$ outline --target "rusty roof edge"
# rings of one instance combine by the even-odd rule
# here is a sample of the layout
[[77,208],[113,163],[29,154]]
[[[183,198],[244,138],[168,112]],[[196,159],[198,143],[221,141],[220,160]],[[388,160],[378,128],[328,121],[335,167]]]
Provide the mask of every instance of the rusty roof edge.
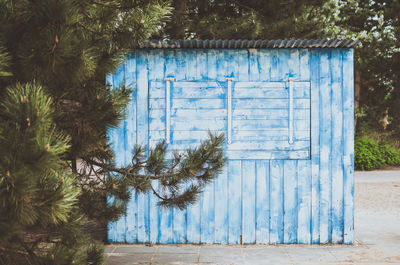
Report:
[[295,39],[273,40],[255,39],[257,40],[224,40],[220,39],[216,40],[148,40],[138,45],[137,49],[184,49],[249,49],[253,48],[257,49],[268,48],[276,49],[283,48],[355,48],[360,44],[360,40],[346,39]]

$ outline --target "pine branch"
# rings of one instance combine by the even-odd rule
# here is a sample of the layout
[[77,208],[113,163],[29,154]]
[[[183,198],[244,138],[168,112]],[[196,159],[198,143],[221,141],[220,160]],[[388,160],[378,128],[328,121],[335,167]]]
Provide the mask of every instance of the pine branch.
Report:
[[[189,149],[184,153],[174,153],[174,159],[170,160],[166,159],[167,145],[163,142],[158,143],[154,148],[149,150],[149,158],[144,158],[145,149],[139,146],[135,147],[135,151],[132,157],[132,164],[127,167],[115,167],[113,163],[107,162],[103,162],[93,158],[87,157],[82,158],[92,169],[94,165],[100,169],[97,172],[111,176],[116,174],[116,176],[103,183],[104,186],[110,185],[114,187],[115,183],[122,186],[127,185],[140,192],[145,192],[150,189],[160,200],[159,205],[167,207],[175,207],[182,208],[191,203],[194,203],[203,186],[215,178],[222,168],[226,160],[223,151],[222,146],[224,142],[224,135],[214,135],[210,134],[208,140],[202,142],[197,148]],[[162,195],[155,190],[151,181],[155,181],[161,184],[164,189],[164,194]],[[187,188],[182,189],[181,184],[189,181],[197,181]]]

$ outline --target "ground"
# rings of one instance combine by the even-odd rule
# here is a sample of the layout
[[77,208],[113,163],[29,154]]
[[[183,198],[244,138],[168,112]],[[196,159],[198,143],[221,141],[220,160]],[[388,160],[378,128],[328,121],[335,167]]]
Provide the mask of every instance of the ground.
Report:
[[241,264],[289,264],[293,265],[320,264],[400,264],[400,170],[385,170],[383,171],[356,172],[355,177],[355,244],[350,246],[338,245],[290,245],[268,246],[235,246],[201,245],[157,246],[149,247],[141,245],[110,245],[106,247],[106,253],[109,265],[136,264]]

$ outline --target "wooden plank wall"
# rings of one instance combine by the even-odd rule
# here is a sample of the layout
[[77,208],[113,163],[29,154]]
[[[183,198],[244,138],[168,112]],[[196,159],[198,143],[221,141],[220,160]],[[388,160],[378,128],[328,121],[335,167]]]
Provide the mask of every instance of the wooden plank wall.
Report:
[[[133,191],[127,210],[127,215],[108,225],[108,237],[110,242],[144,243],[198,243],[245,244],[340,243],[351,244],[354,239],[354,210],[353,147],[354,143],[353,68],[353,49],[312,49],[190,50],[162,50],[156,49],[135,51],[114,74],[107,77],[107,82],[115,87],[123,83],[134,88],[133,100],[128,109],[128,115],[119,128],[109,131],[108,135],[116,155],[117,164],[128,163],[134,143],[151,144],[152,140],[166,137],[161,132],[158,138],[150,131],[154,113],[149,110],[154,102],[149,95],[149,83],[162,80],[167,77],[174,77],[177,81],[196,80],[215,82],[226,82],[226,76],[241,81],[286,81],[290,76],[296,81],[311,81],[311,127],[304,139],[311,139],[311,159],[230,159],[221,175],[207,187],[197,203],[182,211],[174,209],[158,209],[157,198],[150,194],[138,194]],[[172,136],[184,140],[187,134],[183,132],[177,132]],[[182,109],[180,113],[175,115],[186,115]],[[217,114],[220,109],[214,105]],[[205,134],[197,133],[200,138]]]

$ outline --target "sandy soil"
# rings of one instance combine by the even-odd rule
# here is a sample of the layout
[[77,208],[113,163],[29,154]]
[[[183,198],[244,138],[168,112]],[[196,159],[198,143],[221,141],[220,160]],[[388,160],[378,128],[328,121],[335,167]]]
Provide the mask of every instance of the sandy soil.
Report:
[[355,188],[355,206],[356,210],[367,210],[372,214],[389,213],[395,215],[400,216],[400,176],[399,181],[395,182],[386,182],[378,183],[364,182],[360,182],[356,183]]

